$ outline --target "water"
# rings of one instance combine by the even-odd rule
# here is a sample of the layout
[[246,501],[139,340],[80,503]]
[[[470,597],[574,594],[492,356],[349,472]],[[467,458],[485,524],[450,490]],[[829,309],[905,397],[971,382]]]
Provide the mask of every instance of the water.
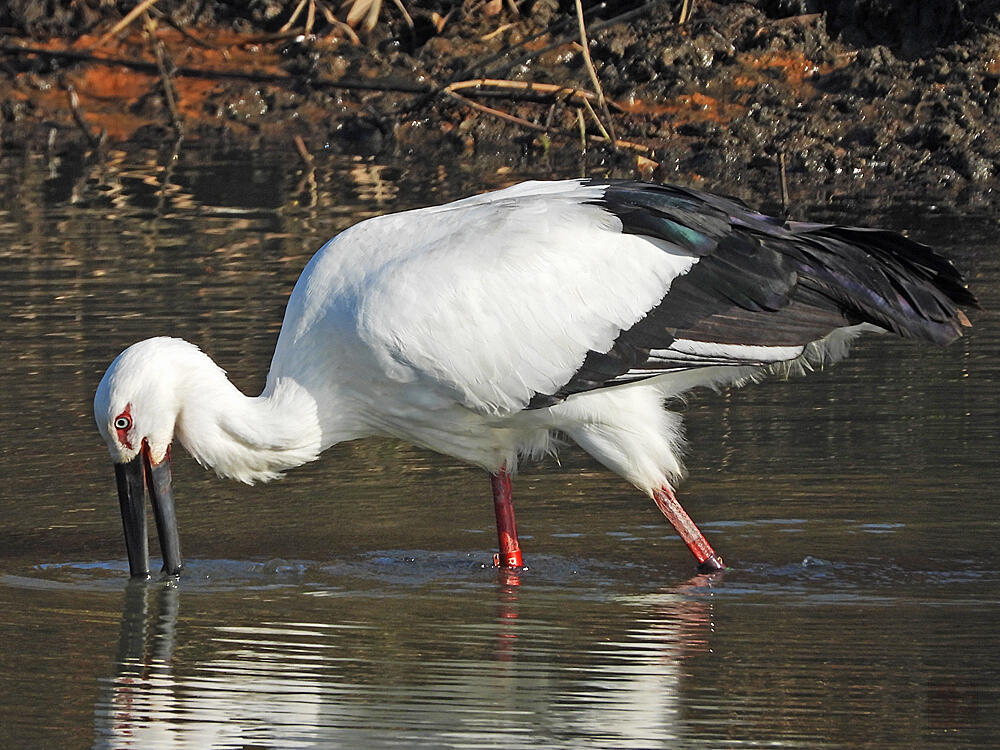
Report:
[[[734,569],[714,578],[692,576],[692,560],[649,502],[573,450],[560,463],[531,468],[514,482],[529,571],[515,577],[489,569],[494,540],[488,483],[476,470],[391,440],[371,440],[340,446],[276,484],[250,488],[216,479],[177,451],[174,480],[187,570],[179,583],[128,584],[111,466],[91,419],[92,390],[115,353],[132,341],[162,332],[187,337],[211,353],[247,393],[260,390],[286,297],[301,267],[323,240],[366,215],[450,199],[532,175],[320,158],[311,173],[281,155],[168,149],[91,161],[80,155],[0,154],[0,344],[0,743],[3,747],[256,748],[988,747],[1000,744],[1000,558],[997,515],[1000,334],[992,317],[980,314],[971,335],[943,351],[880,338],[865,340],[849,361],[792,382],[771,381],[738,391],[696,395],[685,408],[692,455],[681,498]],[[816,218],[878,222],[939,245],[962,264],[988,309],[1000,307],[1000,243],[994,218],[923,208],[832,207]]]

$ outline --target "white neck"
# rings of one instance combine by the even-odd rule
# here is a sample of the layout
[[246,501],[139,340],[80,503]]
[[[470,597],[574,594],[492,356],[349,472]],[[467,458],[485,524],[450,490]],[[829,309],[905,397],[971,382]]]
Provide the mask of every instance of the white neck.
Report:
[[316,401],[305,389],[290,379],[279,379],[259,397],[248,397],[238,390],[206,355],[205,361],[197,367],[188,368],[178,390],[179,409],[174,434],[184,447],[203,465],[213,468],[219,475],[250,483],[278,478],[284,471],[315,459],[322,448],[322,432],[318,421]]

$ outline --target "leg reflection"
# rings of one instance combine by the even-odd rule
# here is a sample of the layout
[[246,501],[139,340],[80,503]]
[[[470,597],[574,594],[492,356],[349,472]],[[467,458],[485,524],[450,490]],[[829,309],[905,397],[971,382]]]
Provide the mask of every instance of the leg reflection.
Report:
[[120,748],[147,747],[150,740],[156,745],[153,735],[164,741],[170,733],[162,724],[152,731],[161,715],[160,707],[171,705],[174,686],[171,663],[175,646],[180,594],[176,586],[152,584],[146,581],[132,580],[126,587],[124,598],[118,646],[115,663],[116,673],[108,688],[110,695],[105,694],[95,709],[95,722],[98,738],[95,746]]

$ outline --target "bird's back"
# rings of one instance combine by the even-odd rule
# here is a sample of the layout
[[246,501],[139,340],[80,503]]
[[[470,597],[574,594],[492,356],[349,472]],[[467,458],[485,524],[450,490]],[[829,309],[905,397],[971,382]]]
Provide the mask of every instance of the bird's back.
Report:
[[601,197],[603,186],[572,182],[539,184],[536,192],[526,185],[442,206],[389,215],[362,222],[334,238],[313,257],[298,281],[287,309],[271,373],[304,375],[304,369],[316,369],[316,357],[302,357],[303,350],[321,350],[341,376],[368,383],[385,379],[401,384],[417,382],[429,390],[483,412],[504,413],[522,409],[535,393],[554,390],[571,377],[588,349],[608,348],[622,329],[635,323],[662,298],[671,281],[690,267],[693,257],[660,241],[622,234],[617,219],[588,201]]
[[449,204],[380,217],[360,223],[331,240],[309,261],[290,299],[272,368],[272,376],[287,375],[345,387],[419,392],[429,404],[438,399],[486,414],[500,415],[552,405],[576,393],[641,379],[703,368],[764,366],[801,356],[806,345],[844,327],[867,323],[908,336],[943,342],[957,336],[965,319],[959,306],[976,304],[953,265],[929,248],[890,232],[825,225],[786,223],[756,213],[737,201],[688,189],[639,183],[574,180],[525,184]]

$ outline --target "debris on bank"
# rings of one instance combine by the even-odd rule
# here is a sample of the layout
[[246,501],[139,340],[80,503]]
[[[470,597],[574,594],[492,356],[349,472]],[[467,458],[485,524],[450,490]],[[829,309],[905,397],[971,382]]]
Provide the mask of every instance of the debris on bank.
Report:
[[98,0],[10,1],[0,12],[0,141],[6,146],[100,149],[106,143],[145,146],[187,138],[286,148],[307,160],[312,152],[329,151],[370,157],[416,153],[438,159],[579,160],[581,152],[608,172],[740,191],[740,184],[789,182],[816,191],[897,190],[964,200],[990,194],[1000,174],[1000,10],[995,2],[964,0],[761,0],[743,3],[676,0],[589,3],[546,0],[393,1],[357,0],[340,5],[322,0],[152,0],[115,4]]

